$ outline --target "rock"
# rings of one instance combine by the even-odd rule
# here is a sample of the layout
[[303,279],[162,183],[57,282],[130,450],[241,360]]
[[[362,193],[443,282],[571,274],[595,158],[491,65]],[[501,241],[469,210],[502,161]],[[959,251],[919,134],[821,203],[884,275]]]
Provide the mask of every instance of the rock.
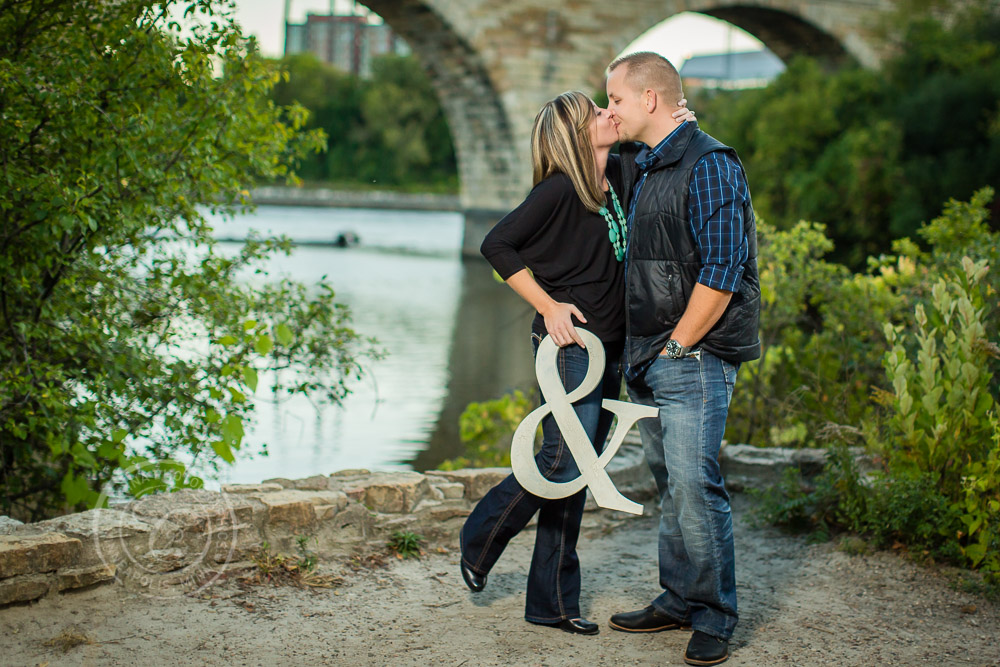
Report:
[[0,536],[0,579],[32,573],[53,571],[74,563],[80,552],[81,545],[80,540],[58,533],[44,533],[37,535],[12,535]]
[[[154,529],[141,545],[131,544],[120,558],[110,559],[104,562],[122,562],[124,558],[136,563],[140,567],[163,571],[171,557],[167,555],[177,549],[192,556],[199,563],[205,561],[222,562],[241,557],[259,543],[260,533],[255,520],[261,518],[261,506],[252,499],[252,494],[225,494],[200,490],[186,490],[144,497],[128,505],[132,510],[154,524]],[[147,565],[144,554],[151,551],[159,552],[149,557],[153,562]]]
[[25,525],[22,522],[7,516],[0,516],[0,535],[8,535],[14,532],[17,527]]
[[[829,452],[824,449],[767,447],[763,448],[749,445],[729,444],[722,448],[720,455],[720,463],[727,485],[736,490],[770,485],[779,481],[785,469],[796,466],[805,477],[815,476],[823,471]],[[876,467],[872,458],[860,447],[853,447],[848,450],[854,458],[862,472],[874,470]]]
[[435,471],[435,475],[463,485],[465,500],[476,501],[480,499],[495,485],[511,474],[511,468],[480,468],[478,469],[465,469],[453,471]]
[[328,490],[330,487],[330,481],[328,477],[321,475],[317,475],[311,477],[294,481],[294,488],[298,490]]
[[791,456],[792,463],[799,468],[804,475],[809,476],[817,475],[823,471],[827,459],[828,451],[821,449],[808,449],[802,449],[794,450]]
[[343,490],[347,495],[357,500],[374,511],[385,513],[404,513],[412,511],[421,500],[430,493],[430,487],[424,475],[419,473],[403,471],[390,473],[375,473]]
[[761,448],[749,445],[727,444],[720,452],[720,465],[727,487],[734,491],[773,485],[779,481],[784,470],[793,465],[794,449],[777,447]]
[[138,559],[137,564],[148,572],[161,573],[176,571],[186,566],[191,560],[182,548],[172,548],[170,549],[156,549],[148,551]]
[[654,479],[647,463],[641,441],[636,433],[631,432],[626,437],[621,447],[606,469],[609,476],[622,494],[631,500],[636,501],[656,495],[656,487]]
[[427,480],[430,485],[435,486],[442,484],[451,483],[448,479],[439,475],[437,471],[429,471],[424,473]]
[[276,491],[280,491],[284,488],[281,484],[275,483],[263,483],[259,484],[229,484],[221,486],[221,493],[236,494],[264,493]]
[[466,507],[444,506],[431,508],[426,517],[432,522],[437,523],[443,522],[456,517],[465,517],[471,514],[471,508]]
[[35,574],[31,575],[14,577],[0,581],[0,605],[5,605],[17,602],[24,602],[34,600],[43,596],[49,591],[50,585],[49,577]]
[[[313,508],[316,520],[321,522],[331,520],[342,508],[336,505],[314,505]],[[345,495],[345,501],[347,500]]]
[[74,589],[114,580],[117,567],[113,564],[103,564],[99,566],[87,568],[74,568],[57,571],[56,587],[59,591]]
[[370,471],[366,469],[346,469],[329,474],[331,478],[353,477],[365,477],[371,475]]
[[263,484],[276,484],[285,489],[290,489],[294,488],[294,481],[286,478],[272,478],[263,480]]
[[148,495],[130,503],[127,508],[137,515],[157,524],[168,522],[187,532],[202,532],[216,530],[221,526],[231,526],[253,523],[253,505],[238,496],[197,489],[183,489],[177,492]]
[[126,538],[151,532],[152,526],[130,512],[113,509],[100,508],[54,518],[32,525],[50,531],[55,531],[84,540],[98,539],[102,540]]
[[346,507],[349,501],[344,492],[334,491],[285,490],[277,492],[256,495],[252,496],[263,503],[267,511],[267,524],[293,530],[309,527],[319,518],[320,512],[319,507],[323,507],[322,514],[325,517]]
[[99,508],[75,514],[67,515],[26,526],[17,532],[49,530],[58,532],[81,540],[80,552],[75,561],[75,567],[93,567],[109,563],[116,563],[149,549],[159,538],[159,530],[163,527],[149,523],[129,512],[118,509]]
[[463,484],[456,482],[446,482],[438,484],[433,484],[431,487],[441,492],[443,499],[451,500],[452,499],[463,499],[465,492],[465,487]]

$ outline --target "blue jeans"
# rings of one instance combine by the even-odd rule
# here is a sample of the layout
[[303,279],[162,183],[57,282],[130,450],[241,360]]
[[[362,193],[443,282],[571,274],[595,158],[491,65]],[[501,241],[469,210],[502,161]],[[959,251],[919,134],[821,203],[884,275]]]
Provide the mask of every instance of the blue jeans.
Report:
[[[481,498],[460,531],[461,556],[465,565],[480,575],[488,574],[511,539],[521,531],[535,513],[539,512],[534,550],[528,576],[525,611],[525,619],[533,623],[554,624],[566,619],[579,617],[580,569],[576,548],[585,501],[585,490],[563,499],[543,499],[524,490],[511,474]],[[614,414],[601,409],[603,398],[618,398],[621,381],[620,370],[620,354],[608,352],[603,381],[587,396],[574,404],[575,411],[596,450],[602,451]],[[579,471],[551,413],[542,420],[543,444],[535,460],[544,478],[558,482],[570,481],[579,476]],[[567,393],[579,386],[587,372],[588,358],[587,351],[574,344],[561,349],[558,355],[558,371]],[[537,334],[532,334],[532,340],[536,354],[540,339]]]
[[718,458],[738,366],[700,350],[680,360],[659,356],[645,372],[629,384],[628,392],[634,402],[659,408],[659,419],[642,419],[638,423],[648,463],[657,484],[661,505],[659,532],[659,577],[663,593],[652,602],[654,607],[676,619],[691,622],[693,628],[722,639],[730,639],[738,619],[736,594],[733,532],[730,502],[721,473]]

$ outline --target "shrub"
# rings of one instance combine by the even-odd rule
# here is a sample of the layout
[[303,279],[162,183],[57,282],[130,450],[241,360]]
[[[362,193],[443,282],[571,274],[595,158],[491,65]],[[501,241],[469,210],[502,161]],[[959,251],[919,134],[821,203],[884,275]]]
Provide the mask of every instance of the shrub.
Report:
[[[844,351],[842,364],[828,367],[862,369],[863,386],[873,387],[872,401],[843,404],[845,417],[860,428],[847,429],[879,455],[883,469],[862,477],[843,444],[832,447],[825,472],[808,486],[794,470],[762,497],[760,516],[780,525],[827,534],[840,529],[861,533],[878,546],[904,544],[916,553],[981,569],[989,582],[1000,582],[1000,429],[996,395],[1000,366],[1000,348],[991,337],[996,335],[998,281],[989,264],[996,261],[1000,238],[988,228],[986,208],[994,193],[986,187],[967,202],[948,202],[942,215],[919,230],[931,247],[925,251],[906,238],[893,244],[899,255],[872,259],[870,275],[848,277],[826,292],[829,302],[816,304],[820,326],[806,335],[790,329],[799,357],[818,368],[834,331],[845,336],[834,348]],[[869,336],[856,341],[852,328],[874,315],[883,321],[884,343]],[[840,391],[845,378],[840,370],[825,377],[819,372],[803,394],[810,394],[826,381],[825,392]],[[843,295],[862,285],[860,294],[879,295],[851,314]],[[775,381],[804,377],[779,359],[771,376]],[[883,378],[876,377],[864,355],[879,354],[884,364]],[[785,399],[796,389],[777,385],[764,388]],[[762,416],[764,420],[779,417],[773,413]],[[821,245],[815,239],[804,247]]]
[[509,467],[511,463],[510,458],[510,443],[514,431],[520,423],[535,406],[532,394],[526,394],[518,389],[497,399],[481,402],[470,403],[460,417],[460,434],[466,449],[466,456],[445,460],[437,469],[452,470],[469,467]]
[[232,2],[193,0],[185,4],[190,33],[182,35],[170,14],[174,2],[155,5],[135,0],[84,3],[56,0],[44,3],[5,3],[0,15],[0,159],[5,177],[0,202],[0,511],[29,521],[98,504],[109,480],[134,493],[201,484],[191,471],[210,471],[237,456],[261,371],[288,369],[296,375],[285,388],[335,402],[343,396],[369,346],[351,330],[349,314],[326,284],[309,287],[283,281],[256,288],[244,278],[272,254],[291,249],[284,240],[253,240],[235,254],[217,249],[203,207],[224,215],[247,209],[250,186],[258,180],[293,179],[289,165],[320,146],[321,133],[300,131],[306,118],[302,107],[278,108],[266,96],[281,74],[259,54],[234,21]]

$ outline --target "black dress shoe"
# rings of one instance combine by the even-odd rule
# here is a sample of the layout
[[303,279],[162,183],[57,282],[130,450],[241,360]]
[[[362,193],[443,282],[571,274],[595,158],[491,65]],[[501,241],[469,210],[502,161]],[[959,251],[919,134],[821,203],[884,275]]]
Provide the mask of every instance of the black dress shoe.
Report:
[[564,631],[576,634],[589,635],[595,635],[599,633],[599,626],[595,623],[586,620],[581,618],[575,618],[573,619],[566,619],[562,621],[556,626]]
[[690,623],[684,622],[662,613],[657,610],[651,605],[641,610],[616,614],[612,616],[608,625],[613,629],[626,632],[656,632],[690,627]]
[[462,562],[461,565],[461,574],[467,586],[474,592],[479,592],[483,590],[487,582],[487,575],[480,575],[474,572]]
[[723,640],[696,630],[689,641],[684,659],[687,664],[700,666],[707,665],[715,665],[726,661],[729,657],[728,640]]

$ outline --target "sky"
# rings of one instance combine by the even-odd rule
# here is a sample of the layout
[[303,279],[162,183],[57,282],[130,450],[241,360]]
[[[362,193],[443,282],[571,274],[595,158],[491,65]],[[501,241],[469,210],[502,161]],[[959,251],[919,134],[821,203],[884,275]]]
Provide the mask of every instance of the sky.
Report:
[[[688,57],[699,54],[747,51],[761,48],[761,43],[749,34],[724,22],[699,14],[686,12],[668,19],[635,40],[623,53],[641,50],[648,50],[661,53],[679,69]],[[263,53],[269,56],[281,56],[283,52],[284,32],[283,28],[284,0],[237,0],[237,16],[244,29],[257,37]],[[329,13],[330,0],[296,0],[291,3],[291,19],[295,22],[303,21],[307,13]],[[337,13],[350,13],[356,4],[350,0],[332,0]],[[358,11],[368,13],[361,5]]]

